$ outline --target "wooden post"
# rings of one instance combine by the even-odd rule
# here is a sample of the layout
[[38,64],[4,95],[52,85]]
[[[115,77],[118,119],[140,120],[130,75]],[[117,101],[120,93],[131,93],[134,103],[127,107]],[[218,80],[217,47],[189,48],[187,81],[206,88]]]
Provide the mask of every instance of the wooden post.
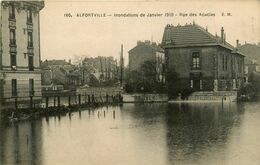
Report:
[[85,105],[87,101],[87,96],[85,91],[84,100]]
[[49,97],[47,95],[46,100],[46,108],[48,108]]
[[34,108],[33,107],[33,96],[30,96],[30,109]]
[[58,107],[60,107],[60,97],[59,95],[57,99],[59,100],[57,100],[58,102]]
[[15,98],[15,110],[19,109],[18,108],[18,101],[16,96]]
[[88,95],[88,103],[92,102],[91,101],[90,95]]
[[70,108],[71,104],[71,96],[68,96],[68,105]]
[[95,101],[94,94],[92,94],[92,103],[96,102]]
[[81,94],[79,94],[78,97],[78,102],[80,106],[81,104]]
[[56,97],[54,96],[53,95],[54,99],[54,105],[53,105],[55,108],[56,104]]
[[113,117],[115,120],[115,111],[113,111]]

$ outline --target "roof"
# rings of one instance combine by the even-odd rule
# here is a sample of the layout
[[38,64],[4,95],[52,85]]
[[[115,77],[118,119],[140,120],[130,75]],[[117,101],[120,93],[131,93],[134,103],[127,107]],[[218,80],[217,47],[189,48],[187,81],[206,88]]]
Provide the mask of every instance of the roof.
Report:
[[194,23],[192,24],[187,24],[183,26],[177,25],[179,26],[167,25],[165,28],[163,37],[162,42],[162,44],[164,48],[171,47],[176,47],[197,46],[216,46],[218,45],[231,50],[234,52],[232,53],[238,53],[242,55],[241,52],[236,51],[235,47],[232,46],[232,45],[225,41],[223,43],[222,38],[216,35],[213,35],[207,31],[208,30]]
[[154,42],[146,41],[144,42],[138,41],[136,46],[130,50],[128,51],[130,52],[134,51],[137,47],[142,46],[146,46],[146,47],[151,49],[157,52],[164,52],[164,49],[160,46],[158,45]]
[[62,65],[60,66],[67,65],[72,65],[70,63],[65,61],[66,60],[44,60],[46,61],[42,62],[42,65],[48,65],[46,66],[53,65]]
[[260,63],[260,44],[256,45],[256,44],[245,43],[247,44],[242,45],[238,47],[238,50],[247,56],[248,58],[257,60],[259,65]]

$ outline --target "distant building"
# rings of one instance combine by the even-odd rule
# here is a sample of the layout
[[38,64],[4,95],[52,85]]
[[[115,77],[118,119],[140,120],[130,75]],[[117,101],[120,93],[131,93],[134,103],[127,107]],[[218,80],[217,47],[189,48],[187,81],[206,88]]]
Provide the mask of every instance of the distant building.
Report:
[[104,57],[98,56],[100,57],[90,58],[85,58],[82,62],[82,67],[84,70],[83,79],[85,84],[88,84],[90,80],[88,79],[91,77],[90,74],[94,76],[99,82],[103,82],[104,81],[118,79],[118,72],[117,61],[112,57]]
[[130,50],[129,51],[129,70],[131,71],[135,71],[140,70],[142,65],[147,61],[150,61],[155,63],[156,71],[156,80],[159,82],[165,82],[165,71],[164,73],[165,67],[165,57],[164,50],[158,45],[155,42],[145,41],[144,42],[138,41],[136,46]]
[[238,44],[238,51],[244,54],[245,54],[248,59],[255,60],[255,63],[260,64],[260,42],[257,44],[246,43],[242,45],[240,44]]
[[46,60],[41,64],[42,72],[42,84],[46,86],[47,85],[52,85],[56,86],[59,85],[63,85],[65,89],[69,89],[74,88],[77,86],[81,85],[81,74],[78,68],[70,63],[71,62],[67,62],[64,60]]
[[245,58],[245,70],[244,72],[245,76],[245,80],[246,82],[250,82],[249,77],[253,75],[251,74],[257,72],[260,73],[260,69],[259,65],[258,65],[256,60],[252,60],[248,58]]
[[[237,49],[228,43],[225,36],[224,27],[221,28],[221,36],[213,35],[208,32],[207,28],[204,28],[194,23],[192,24],[187,24],[183,26],[177,25],[179,26],[168,25],[165,27],[162,42],[162,46],[165,50],[167,70],[173,70],[177,73],[180,86],[176,87],[180,89],[191,89],[195,91],[216,91],[235,90],[241,87],[244,81],[244,55],[237,51]],[[174,86],[177,84],[168,84]]]
[[4,0],[1,1],[0,20],[1,25],[0,28],[0,98],[5,105],[12,105],[8,102],[14,102],[14,100],[21,101],[27,101],[31,96],[35,100],[41,100],[41,83],[40,60],[40,37],[39,14],[40,10],[44,7],[44,1],[8,1]]

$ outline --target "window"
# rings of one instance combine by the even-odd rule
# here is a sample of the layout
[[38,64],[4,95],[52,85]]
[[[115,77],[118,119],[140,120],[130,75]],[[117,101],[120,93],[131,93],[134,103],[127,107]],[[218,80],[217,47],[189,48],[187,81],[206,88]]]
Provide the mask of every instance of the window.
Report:
[[16,61],[16,54],[11,54],[11,64],[12,70],[16,70],[16,64],[17,66]]
[[9,18],[11,19],[15,19],[15,8],[14,3],[11,3],[9,9]]
[[30,55],[28,57],[28,63],[29,71],[33,71],[34,69],[33,57],[34,56]]
[[228,68],[228,55],[222,55],[222,67],[223,71],[226,71]]
[[33,47],[33,36],[32,32],[28,32],[28,47]]
[[30,96],[34,96],[34,79],[29,79],[29,92]]
[[30,8],[27,12],[27,23],[32,23],[32,10]]
[[193,69],[197,69],[200,68],[200,62],[199,53],[198,52],[194,52],[192,55],[192,65]]
[[222,55],[222,69],[224,72],[225,68],[225,55]]
[[15,29],[10,29],[10,45],[16,45],[16,36]]
[[225,59],[225,70],[227,70],[228,66],[228,56],[226,54]]
[[12,79],[12,96],[15,97],[17,96],[17,80],[16,79]]

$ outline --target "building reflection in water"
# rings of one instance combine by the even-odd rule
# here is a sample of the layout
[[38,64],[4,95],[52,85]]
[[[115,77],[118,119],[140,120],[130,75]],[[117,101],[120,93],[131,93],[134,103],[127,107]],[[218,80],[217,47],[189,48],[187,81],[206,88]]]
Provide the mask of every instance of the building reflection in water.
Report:
[[[258,121],[260,115],[259,111],[254,112],[255,106],[236,103],[227,104],[215,103],[177,104],[125,104],[122,106],[112,106],[95,109],[88,109],[73,113],[65,116],[45,118],[34,121],[22,122],[18,124],[9,124],[0,118],[0,164],[44,165],[61,164],[111,164],[115,165],[128,164],[130,165],[135,164],[149,165],[156,164],[196,164],[202,165],[211,164],[236,164],[237,160],[233,156],[234,152],[241,157],[237,151],[241,146],[244,150],[248,141],[246,137],[249,133],[252,138],[257,129]],[[258,145],[259,143],[253,139],[251,144]],[[257,154],[260,152],[253,150]],[[244,108],[247,109],[244,114]],[[244,131],[248,129],[252,131]]]
[[[211,157],[211,151],[215,149],[214,153],[216,153],[218,149],[221,150],[226,144],[233,127],[240,124],[240,113],[243,113],[243,106],[239,106],[235,103],[227,104],[222,105],[222,104],[217,103],[213,106],[209,104],[205,103],[188,104],[183,103],[170,104],[166,115],[167,127],[167,134],[168,156],[170,164],[174,163],[179,164],[207,164],[212,163],[212,159],[217,159],[214,161],[219,161],[224,160],[225,155],[221,155],[221,153],[217,156],[218,158]],[[222,156],[222,159],[218,156]]]
[[0,164],[25,165],[40,165],[41,163],[41,149],[42,143],[41,138],[41,121],[24,122],[20,122],[19,124],[15,123],[11,124],[1,118],[0,119]]

